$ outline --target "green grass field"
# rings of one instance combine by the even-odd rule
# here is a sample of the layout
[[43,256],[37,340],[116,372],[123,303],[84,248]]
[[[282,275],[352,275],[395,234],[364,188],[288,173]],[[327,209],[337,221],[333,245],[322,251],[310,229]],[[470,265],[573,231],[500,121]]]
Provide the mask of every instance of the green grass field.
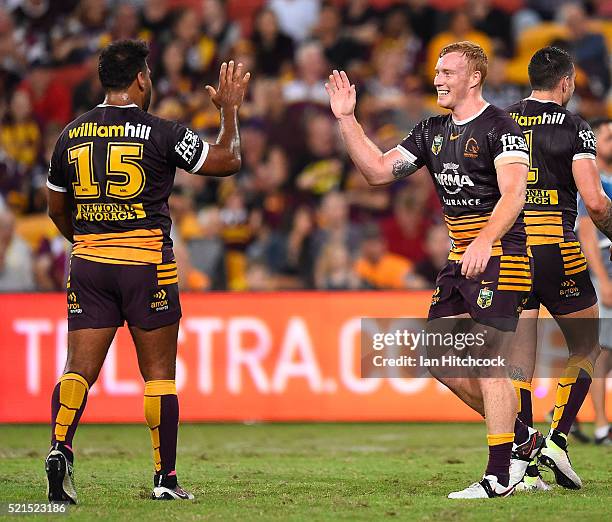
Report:
[[[76,462],[76,482],[80,503],[67,517],[79,520],[276,520],[507,520],[568,520],[568,514],[581,521],[612,520],[612,453],[609,448],[571,444],[572,459],[586,486],[578,492],[555,488],[552,492],[518,493],[507,499],[475,501],[453,501],[446,499],[447,493],[479,478],[486,462],[484,426],[475,424],[316,424],[202,425],[186,424],[180,430],[178,469],[181,484],[197,496],[194,502],[155,502],[148,500],[151,488],[149,435],[146,427],[134,425],[82,425],[75,438]],[[30,502],[45,500],[44,464],[49,430],[46,426],[4,426],[0,427],[1,502]]]

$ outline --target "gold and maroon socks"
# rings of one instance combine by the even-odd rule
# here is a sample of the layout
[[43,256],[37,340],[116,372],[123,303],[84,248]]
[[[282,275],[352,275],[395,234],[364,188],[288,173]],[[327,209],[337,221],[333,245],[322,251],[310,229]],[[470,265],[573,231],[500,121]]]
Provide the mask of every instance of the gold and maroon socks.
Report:
[[174,380],[155,380],[145,382],[144,402],[145,417],[151,433],[155,470],[157,474],[169,475],[175,471],[176,453],[179,412],[178,399]]
[[52,445],[59,442],[71,449],[74,435],[87,401],[87,397],[89,389],[89,385],[85,378],[76,373],[69,372],[65,374],[60,378],[53,391],[51,404],[52,416]]
[[512,448],[514,437],[514,433],[502,433],[500,434],[491,434],[487,435],[487,439],[489,451],[489,458],[486,470],[484,475],[493,475],[497,477],[498,483],[504,486],[509,486],[509,471]]

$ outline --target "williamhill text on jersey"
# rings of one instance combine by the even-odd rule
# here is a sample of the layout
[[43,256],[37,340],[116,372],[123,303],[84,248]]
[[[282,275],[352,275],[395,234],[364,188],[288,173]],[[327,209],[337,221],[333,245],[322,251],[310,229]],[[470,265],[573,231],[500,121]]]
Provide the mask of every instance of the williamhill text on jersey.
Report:
[[125,137],[138,138],[148,140],[151,130],[151,126],[142,124],[133,124],[127,121],[122,125],[99,125],[94,122],[85,122],[76,127],[68,130],[69,139],[84,137]]

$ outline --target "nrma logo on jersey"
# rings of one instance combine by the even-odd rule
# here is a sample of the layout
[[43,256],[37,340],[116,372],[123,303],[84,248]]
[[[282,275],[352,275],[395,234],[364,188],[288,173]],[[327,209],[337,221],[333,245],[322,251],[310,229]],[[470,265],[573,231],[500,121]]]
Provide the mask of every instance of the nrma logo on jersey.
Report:
[[135,125],[129,122],[122,125],[98,125],[97,123],[85,122],[74,128],[68,130],[68,134],[70,139],[82,137],[127,137],[138,138],[148,140],[152,126],[140,124]]
[[467,175],[458,173],[459,165],[452,163],[443,163],[443,171],[440,173],[434,173],[435,181],[449,194],[456,194],[466,186],[474,186],[473,182]]

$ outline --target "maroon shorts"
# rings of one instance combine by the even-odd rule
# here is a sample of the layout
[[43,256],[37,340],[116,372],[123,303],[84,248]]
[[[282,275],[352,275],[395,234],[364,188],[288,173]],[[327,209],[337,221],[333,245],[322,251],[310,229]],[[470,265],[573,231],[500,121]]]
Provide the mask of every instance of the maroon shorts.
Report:
[[541,304],[553,315],[564,315],[582,310],[590,307],[597,302],[596,293],[590,278],[586,260],[577,241],[555,244],[531,246],[534,263],[534,282],[532,292],[523,309],[539,309]]
[[460,274],[462,265],[455,261],[449,261],[438,275],[436,286],[429,311],[428,320],[467,314],[478,323],[492,326],[500,330],[507,331],[515,330],[522,307],[529,295],[531,288],[532,265],[529,256],[503,255],[491,257],[483,273],[477,279],[468,279]]
[[67,288],[68,327],[70,331],[89,328],[121,327],[126,320],[128,325],[148,329],[153,329],[175,323],[180,319],[181,315],[177,278],[176,261],[159,265],[125,265],[94,262],[74,256],[71,260],[70,273]]

